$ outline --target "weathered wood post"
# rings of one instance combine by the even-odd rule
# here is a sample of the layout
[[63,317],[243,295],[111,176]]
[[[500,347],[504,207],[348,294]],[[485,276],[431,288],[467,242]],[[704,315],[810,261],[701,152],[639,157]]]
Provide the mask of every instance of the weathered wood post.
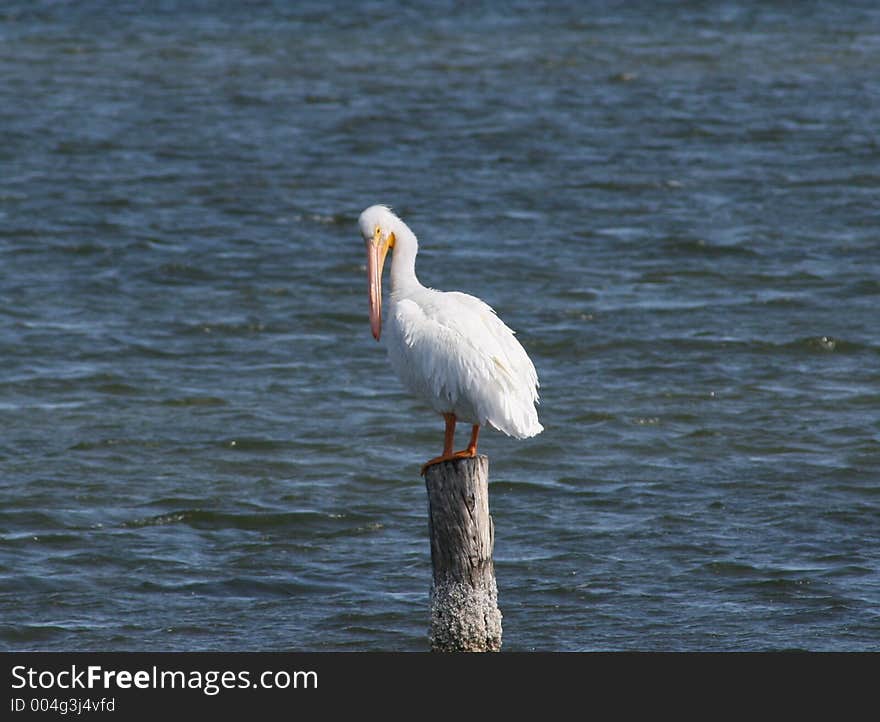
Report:
[[430,638],[432,651],[499,651],[501,647],[501,613],[497,605],[497,589],[493,564],[494,528],[488,505],[488,456],[480,456],[443,462],[428,467],[425,476],[428,497],[429,525],[433,579],[431,594],[431,621]]

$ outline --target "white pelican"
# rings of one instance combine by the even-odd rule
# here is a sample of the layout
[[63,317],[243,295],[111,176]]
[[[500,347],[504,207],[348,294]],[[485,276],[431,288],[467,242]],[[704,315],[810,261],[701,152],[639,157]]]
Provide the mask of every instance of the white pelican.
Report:
[[[384,340],[390,362],[405,387],[445,418],[444,454],[428,461],[422,468],[444,461],[475,456],[480,427],[487,424],[518,439],[534,436],[543,430],[536,411],[538,381],[535,367],[511,330],[495,314],[492,308],[476,297],[458,292],[442,292],[424,287],[415,276],[415,262],[418,246],[416,235],[386,206],[374,205],[363,211],[359,218],[359,227],[367,246],[370,320],[373,337]],[[382,335],[382,274],[386,253],[392,248],[391,294]],[[465,450],[453,452],[455,424],[459,420],[473,425],[470,441]]]

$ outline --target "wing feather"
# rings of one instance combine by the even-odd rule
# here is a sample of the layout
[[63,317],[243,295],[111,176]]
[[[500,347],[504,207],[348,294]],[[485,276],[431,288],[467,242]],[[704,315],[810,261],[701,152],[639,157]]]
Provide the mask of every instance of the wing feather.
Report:
[[510,328],[499,319],[492,308],[479,299],[464,293],[452,292],[446,293],[425,289],[424,294],[392,302],[394,332],[387,341],[390,361],[405,385],[430,403],[435,410],[442,412],[450,411],[474,423],[489,424],[510,435],[521,438],[539,433],[543,428],[538,421],[536,409],[538,381],[535,367]]

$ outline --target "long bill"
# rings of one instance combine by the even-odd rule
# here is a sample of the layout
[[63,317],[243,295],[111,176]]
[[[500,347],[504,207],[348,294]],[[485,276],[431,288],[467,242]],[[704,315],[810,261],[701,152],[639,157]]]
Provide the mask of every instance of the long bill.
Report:
[[382,274],[384,263],[389,247],[388,242],[374,238],[367,242],[367,251],[368,259],[367,268],[369,288],[369,312],[372,335],[378,342],[380,338],[382,321]]

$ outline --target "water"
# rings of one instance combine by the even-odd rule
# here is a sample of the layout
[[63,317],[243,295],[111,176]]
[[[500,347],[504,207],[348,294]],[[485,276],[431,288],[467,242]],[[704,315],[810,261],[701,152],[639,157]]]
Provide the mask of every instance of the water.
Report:
[[404,394],[369,333],[364,254],[355,219],[367,204],[391,203],[421,238],[419,273],[426,285],[477,293],[517,331],[541,374],[543,435],[521,443],[487,431],[479,448],[489,455],[505,650],[863,650],[880,648],[880,205],[880,12],[873,3],[802,3],[796,10],[745,3],[435,4],[416,9],[391,0],[329,10],[324,3],[198,4],[169,1],[150,11],[119,2],[6,2],[0,18],[0,648],[37,650],[425,650],[430,578],[425,492],[417,467],[442,447],[442,421]]

